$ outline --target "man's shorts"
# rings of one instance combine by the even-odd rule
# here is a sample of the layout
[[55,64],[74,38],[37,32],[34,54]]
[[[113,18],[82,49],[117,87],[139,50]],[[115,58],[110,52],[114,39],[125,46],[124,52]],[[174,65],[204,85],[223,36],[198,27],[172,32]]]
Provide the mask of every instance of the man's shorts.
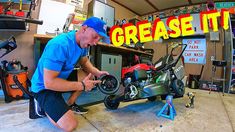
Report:
[[[46,89],[36,93],[35,92],[35,97],[39,104],[39,105],[53,121],[57,122],[70,108],[66,102],[65,101],[62,95],[63,92],[54,91]],[[70,75],[67,80],[73,81],[77,80],[77,75],[76,71],[73,71]]]

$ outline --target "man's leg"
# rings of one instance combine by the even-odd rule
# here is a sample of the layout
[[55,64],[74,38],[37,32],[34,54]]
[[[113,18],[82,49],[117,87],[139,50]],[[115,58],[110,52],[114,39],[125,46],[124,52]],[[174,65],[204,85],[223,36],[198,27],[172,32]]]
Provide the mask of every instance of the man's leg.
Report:
[[[86,109],[80,106],[75,103],[78,97],[81,93],[81,91],[76,91],[72,93],[67,102],[71,109],[78,114],[86,114],[88,111],[88,109]],[[73,76],[70,76],[68,80],[74,81],[77,80],[75,81],[80,81],[80,82],[89,74],[82,70],[77,70],[77,72],[75,72],[75,76],[73,72],[72,75]],[[89,78],[91,79],[94,77]]]
[[76,101],[76,100],[81,93],[80,91],[75,91],[74,93],[73,91],[69,98],[67,102],[69,106],[75,103]]
[[76,128],[78,124],[78,122],[75,117],[74,112],[73,112],[70,110],[66,112],[57,122],[57,123],[47,114],[46,114],[51,123],[57,127],[64,130],[64,131],[69,132],[75,129],[76,129]]
[[[75,103],[75,102],[77,98],[81,93],[81,91],[74,91],[76,92],[72,92],[72,93],[68,100],[68,104],[69,106]],[[77,70],[77,81],[81,81],[89,74],[84,71],[82,70]]]
[[62,96],[62,93],[50,90],[44,90],[40,92],[35,94],[36,100],[38,101],[39,105],[45,112],[48,118],[52,123],[53,124],[59,128],[64,130],[65,131],[70,131],[74,130],[77,126],[78,122],[75,117],[74,112],[72,112]]

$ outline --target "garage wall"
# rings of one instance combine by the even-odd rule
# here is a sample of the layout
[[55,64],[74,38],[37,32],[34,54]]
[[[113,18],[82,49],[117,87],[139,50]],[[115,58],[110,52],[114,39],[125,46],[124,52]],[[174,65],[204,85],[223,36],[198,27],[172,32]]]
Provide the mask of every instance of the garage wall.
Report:
[[[115,8],[115,20],[120,20],[126,18],[124,19],[129,19],[134,17],[137,15],[135,14],[129,10],[112,1],[110,0],[106,0],[107,4]],[[84,11],[87,11],[88,7],[88,3],[89,3],[93,0],[85,0],[84,3]],[[98,0],[104,2],[105,4],[105,0]]]
[[[1,32],[0,30],[0,40],[5,40],[11,36],[12,35],[14,35],[16,39],[18,48],[16,49],[2,58],[1,59],[0,61],[4,60],[8,60],[9,61],[13,59],[16,59],[21,61],[24,66],[28,66],[29,70],[29,75],[31,78],[32,72],[34,71],[33,48],[33,36],[36,32],[37,25],[33,24],[30,24],[30,31],[20,32]],[[38,5],[34,11],[32,13],[32,18],[36,19],[38,18],[39,10],[40,5]]]
[[[8,38],[12,35],[14,35],[16,39],[18,48],[16,49],[7,55],[2,58],[1,59],[0,61],[4,60],[8,60],[9,61],[13,59],[17,59],[21,61],[23,65],[28,66],[29,70],[29,77],[31,78],[35,68],[34,64],[33,53],[33,47],[34,43],[33,36],[37,31],[37,25],[33,24],[30,24],[30,31],[22,32],[1,32],[0,30],[0,40],[4,40]],[[128,10],[115,3],[109,0],[107,1],[111,6],[115,7],[115,19],[118,19],[131,18],[135,16],[135,14]],[[39,15],[40,3],[39,4],[36,8],[32,13],[32,17],[36,19],[37,19]],[[92,0],[84,0],[84,11],[87,11],[88,3]],[[64,2],[67,0],[54,0],[60,2]]]
[[129,10],[112,1],[110,0],[108,0],[107,3],[115,8],[115,17],[116,21],[118,18],[118,20],[127,19],[127,20],[132,18],[136,16],[136,14],[135,14]]

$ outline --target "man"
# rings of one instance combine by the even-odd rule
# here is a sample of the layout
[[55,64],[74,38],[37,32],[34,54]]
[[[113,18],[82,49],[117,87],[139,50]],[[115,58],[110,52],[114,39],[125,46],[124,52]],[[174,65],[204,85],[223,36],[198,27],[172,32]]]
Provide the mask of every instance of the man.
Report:
[[[107,37],[106,32],[106,26],[104,22],[98,18],[94,17],[91,17],[84,22],[82,26],[78,31],[74,31],[64,34],[58,36],[49,41],[45,48],[43,53],[39,61],[35,72],[32,78],[32,92],[35,92],[35,97],[39,104],[39,105],[45,112],[50,121],[56,126],[66,131],[71,131],[77,127],[77,121],[74,114],[71,109],[81,113],[86,113],[87,111],[78,107],[75,103],[76,100],[82,91],[90,91],[95,85],[101,81],[95,80],[90,79],[92,75],[99,77],[104,74],[109,74],[105,71],[101,71],[94,67],[86,56],[88,52],[88,47],[96,44],[102,37]],[[90,74],[83,78],[79,77],[79,81],[69,81],[67,80],[77,62],[80,64],[84,71]],[[62,92],[66,92],[69,91],[74,91],[66,104],[61,94]]]

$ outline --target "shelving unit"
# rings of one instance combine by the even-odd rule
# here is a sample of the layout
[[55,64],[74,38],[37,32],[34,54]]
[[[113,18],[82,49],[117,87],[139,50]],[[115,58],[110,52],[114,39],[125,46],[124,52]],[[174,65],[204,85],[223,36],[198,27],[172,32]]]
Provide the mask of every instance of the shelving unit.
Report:
[[[235,88],[234,90],[235,86],[235,16],[231,16],[230,19],[230,29],[226,31],[225,30],[225,34],[224,38],[225,37],[224,41],[225,45],[225,49],[224,50],[225,56],[228,61],[227,69],[228,69],[227,75],[227,79],[229,80],[227,84],[226,83],[227,91],[230,93],[235,93]],[[233,30],[234,28],[234,32]]]
[[232,18],[231,16],[231,31],[232,45],[231,44],[232,48],[231,47],[232,51],[231,54],[232,52],[232,63],[231,74],[232,72],[231,79],[231,86],[229,87],[231,87],[235,86],[235,55],[234,50],[235,52],[235,45],[234,47],[235,42],[234,44],[235,40],[235,31],[233,31],[233,28],[235,28],[235,18]]

